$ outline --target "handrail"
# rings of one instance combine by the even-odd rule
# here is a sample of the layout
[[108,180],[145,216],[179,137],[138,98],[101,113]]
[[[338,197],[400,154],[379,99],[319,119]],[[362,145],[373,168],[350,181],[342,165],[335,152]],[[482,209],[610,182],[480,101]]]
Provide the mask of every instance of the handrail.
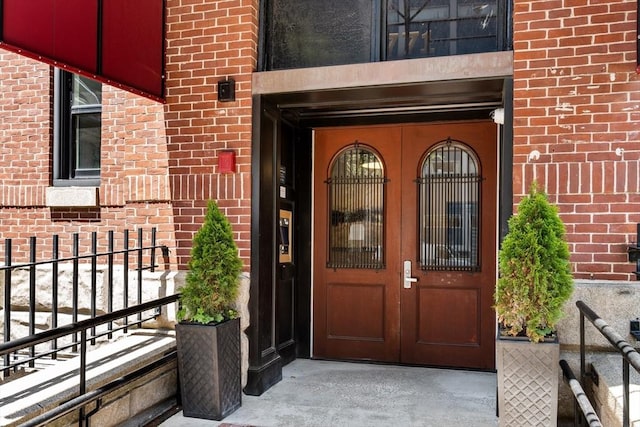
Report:
[[602,424],[579,381],[576,378],[567,362],[564,360],[560,360],[559,364],[560,364],[564,376],[574,396],[576,403],[579,407],[585,420],[588,424],[589,427],[602,427]]
[[581,379],[587,375],[585,365],[585,316],[621,355],[623,359],[623,427],[630,427],[630,388],[629,367],[630,365],[640,374],[640,354],[625,340],[609,325],[601,318],[587,305],[582,301],[577,301],[576,304],[580,312],[580,359]]
[[53,329],[47,330],[34,335],[10,341],[10,342],[0,344],[0,356],[25,348],[78,332],[125,317],[154,308],[176,302],[179,298],[181,294],[175,294],[141,304],[122,309],[93,318],[87,319]]
[[75,410],[82,408],[87,404],[100,399],[114,390],[130,383],[159,368],[177,359],[177,352],[173,351],[150,364],[115,380],[99,388],[72,399],[22,424],[21,427],[44,426]]
[[[0,356],[12,353],[21,349],[31,347],[41,343],[65,336],[80,333],[80,360],[78,396],[60,407],[43,414],[34,425],[39,425],[58,418],[63,415],[76,409],[80,410],[79,417],[81,422],[92,415],[84,413],[85,404],[100,398],[114,387],[122,385],[122,381],[128,382],[132,381],[131,377],[145,370],[145,367],[139,370],[111,383],[96,390],[87,392],[86,388],[87,382],[86,374],[87,360],[87,343],[91,338],[87,336],[87,331],[97,326],[111,322],[115,320],[173,303],[179,300],[181,294],[174,294],[151,301],[73,323],[65,326],[59,327],[26,337],[0,344]],[[160,361],[156,361],[148,366],[149,372],[159,366]],[[164,356],[161,364],[167,363],[168,356]]]

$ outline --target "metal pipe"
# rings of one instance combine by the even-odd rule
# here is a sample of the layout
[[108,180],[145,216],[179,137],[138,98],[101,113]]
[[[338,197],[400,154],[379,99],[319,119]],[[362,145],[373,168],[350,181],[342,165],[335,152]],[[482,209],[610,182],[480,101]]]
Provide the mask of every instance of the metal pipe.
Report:
[[560,360],[559,363],[562,369],[564,375],[578,405],[589,427],[602,427],[601,422],[583,389],[580,383],[575,377],[568,363],[564,360]]
[[[35,320],[36,304],[36,268],[34,264],[36,260],[36,240],[35,235],[29,238],[30,261],[31,265],[29,269],[29,334],[31,335],[35,334],[36,318]],[[35,346],[31,346],[29,353],[32,358],[35,356]],[[29,363],[29,367],[35,367],[34,362],[33,361]]]
[[[129,230],[125,228],[124,233],[124,240],[123,247],[125,251],[123,255],[123,268],[124,272],[123,281],[123,306],[124,308],[128,307],[129,273]],[[128,319],[125,317],[124,321],[125,325],[128,323]],[[129,330],[125,327],[124,331],[126,334]]]
[[588,306],[583,301],[577,301],[576,304],[581,314],[581,372],[584,368],[584,318],[586,317],[622,356],[623,360],[623,427],[628,427],[630,420],[629,411],[630,413],[629,398],[629,366],[631,365],[636,371],[640,373],[640,354],[611,327]]
[[[113,265],[114,253],[113,255],[114,247],[114,234],[113,230],[108,230],[108,252],[107,256],[108,281],[107,286],[108,290],[107,295],[107,301],[108,311],[111,312],[113,311]],[[108,330],[111,331],[113,327],[112,321],[108,325]],[[107,338],[112,339],[112,334],[109,334]]]
[[[59,283],[58,276],[59,266],[57,261],[59,254],[59,236],[54,234],[52,244],[52,328],[58,328],[58,287]],[[51,349],[53,350],[57,350],[57,340],[53,339]],[[57,351],[53,352],[52,359],[57,359]]]
[[[11,321],[11,275],[12,269],[5,270],[4,297],[4,338],[3,340],[5,343],[10,341],[11,327],[10,329]],[[12,249],[12,240],[8,237],[5,241],[5,265],[11,267]],[[8,366],[10,358],[9,354],[5,354],[3,365]],[[5,368],[4,373],[5,377],[10,374],[10,370]]]
[[[79,234],[74,232],[73,237],[73,247],[72,252],[73,256],[72,289],[72,322],[75,323],[78,321],[79,281],[79,262],[78,258],[79,252]],[[77,333],[74,333],[73,339],[74,343],[78,341]],[[77,346],[74,346],[72,351],[77,352]]]

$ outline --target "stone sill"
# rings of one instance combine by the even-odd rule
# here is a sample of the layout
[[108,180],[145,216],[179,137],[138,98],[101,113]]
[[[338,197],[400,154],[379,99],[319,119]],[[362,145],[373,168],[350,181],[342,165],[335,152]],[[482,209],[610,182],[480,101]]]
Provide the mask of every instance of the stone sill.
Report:
[[98,206],[99,199],[98,194],[98,187],[75,187],[48,187],[46,190],[46,206],[55,208],[64,207],[94,207]]

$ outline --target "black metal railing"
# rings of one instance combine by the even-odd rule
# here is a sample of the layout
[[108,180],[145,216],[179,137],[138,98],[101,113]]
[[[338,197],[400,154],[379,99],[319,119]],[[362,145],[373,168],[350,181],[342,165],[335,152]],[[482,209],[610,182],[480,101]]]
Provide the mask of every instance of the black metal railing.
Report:
[[[589,427],[602,427],[601,422],[579,381],[578,381],[566,360],[560,360],[560,365],[563,372],[563,376],[570,388],[574,397],[576,407],[575,414],[575,421],[574,425],[581,425],[580,423],[583,419]],[[581,418],[578,417],[581,413]]]
[[640,353],[631,345],[613,328],[609,325],[601,318],[587,305],[581,301],[577,301],[576,304],[580,312],[580,377],[581,381],[591,374],[586,371],[586,366],[585,323],[585,318],[589,320],[596,328],[609,342],[616,351],[621,354],[622,358],[623,406],[622,412],[623,418],[623,427],[630,427],[630,365],[640,374]]
[[[39,308],[47,305],[39,299],[50,299],[51,307],[44,310],[51,313],[51,331],[59,331],[60,301],[61,282],[59,278],[61,267],[71,264],[70,281],[66,285],[71,287],[71,324],[77,324],[81,310],[89,311],[89,318],[96,318],[99,311],[109,313],[114,312],[114,264],[122,265],[122,302],[117,304],[123,308],[130,307],[129,284],[129,275],[133,272],[137,275],[136,304],[141,305],[143,292],[143,272],[147,270],[153,273],[157,267],[156,258],[157,249],[161,250],[165,271],[169,265],[169,252],[166,246],[157,244],[156,229],[152,228],[150,234],[149,243],[145,246],[143,229],[137,230],[137,241],[134,247],[129,247],[129,230],[123,232],[123,248],[116,251],[114,231],[108,231],[107,238],[106,251],[98,252],[97,232],[91,233],[91,248],[88,254],[80,254],[80,239],[78,233],[73,234],[71,240],[71,256],[61,257],[59,235],[54,235],[52,239],[51,259],[37,260],[38,247],[36,237],[30,237],[28,245],[29,261],[16,264],[13,259],[13,239],[5,239],[5,265],[0,267],[0,272],[4,272],[4,312],[3,343],[11,343],[11,322],[13,311],[12,291],[16,285],[12,280],[14,273],[18,270],[28,270],[28,339],[36,335],[36,313]],[[72,334],[71,343],[60,345],[56,334],[49,339],[50,349],[36,351],[36,344],[24,347],[22,352],[3,352],[1,370],[5,377],[22,366],[35,367],[35,360],[47,358],[55,360],[61,351],[71,349],[72,352],[77,352],[78,345],[86,344],[78,336],[77,331]],[[123,319],[123,325],[114,327],[113,321],[108,322],[105,332],[98,333],[93,325],[90,332],[90,344],[95,345],[96,339],[105,336],[110,340],[114,332],[122,330],[126,332],[128,328],[143,323],[142,312],[137,312],[137,320],[130,324],[126,315]],[[106,259],[106,306],[99,310],[97,304],[97,272],[99,261]],[[90,307],[79,307],[81,265],[89,265],[90,271],[89,295]],[[51,265],[50,295],[37,294],[37,268],[45,265]],[[149,254],[148,263],[144,263],[145,254]],[[129,260],[135,258],[132,269]],[[40,284],[44,278],[40,277]],[[45,287],[49,287],[48,280]]]
[[[158,310],[163,306],[177,302],[180,294],[175,294],[95,317],[52,329],[27,337],[0,344],[0,355],[5,357],[27,348],[32,348],[38,344],[52,341],[64,337],[80,334],[80,350],[79,355],[80,361],[78,390],[75,397],[59,406],[29,421],[25,425],[46,425],[62,416],[75,410],[79,410],[79,425],[88,425],[87,419],[95,412],[85,413],[85,406],[94,401],[98,401],[97,411],[101,405],[100,398],[117,388],[121,387],[175,359],[175,352],[171,352],[160,359],[134,372],[92,391],[87,391],[87,344],[92,338],[90,331],[101,325],[110,324],[119,319],[126,319],[130,316],[137,314],[139,319],[143,318],[143,313],[153,310]],[[127,326],[131,327],[141,321],[133,321]],[[145,320],[157,317],[154,315]],[[1,396],[6,399],[11,396]]]

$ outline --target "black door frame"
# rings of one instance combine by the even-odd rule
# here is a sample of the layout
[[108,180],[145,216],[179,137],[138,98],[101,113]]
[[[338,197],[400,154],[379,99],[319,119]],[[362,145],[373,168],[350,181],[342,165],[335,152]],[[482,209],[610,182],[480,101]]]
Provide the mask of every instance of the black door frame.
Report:
[[[305,118],[279,107],[279,97],[284,95],[253,95],[252,135],[251,266],[249,311],[251,318],[247,332],[249,339],[249,360],[248,381],[244,391],[250,395],[259,395],[281,380],[283,365],[297,357],[310,358],[311,338],[311,239],[312,129],[316,127],[418,122],[482,118],[486,119],[491,110],[479,109],[452,111],[407,112],[373,116],[342,116]],[[512,215],[513,197],[512,187],[513,153],[512,115],[513,78],[504,78],[501,104],[504,109],[504,124],[500,126],[499,145],[499,241],[507,231],[507,220]],[[278,260],[278,214],[280,207],[294,204],[294,266],[282,268]],[[278,306],[278,286],[282,285],[283,278],[294,281],[294,296],[287,310],[294,310],[282,317],[291,318],[293,335],[283,347],[278,341],[279,326]],[[282,145],[293,148],[295,165],[292,184],[286,190],[291,200],[281,200],[279,175]],[[290,139],[283,144],[283,135]],[[348,90],[342,95],[348,100]]]

